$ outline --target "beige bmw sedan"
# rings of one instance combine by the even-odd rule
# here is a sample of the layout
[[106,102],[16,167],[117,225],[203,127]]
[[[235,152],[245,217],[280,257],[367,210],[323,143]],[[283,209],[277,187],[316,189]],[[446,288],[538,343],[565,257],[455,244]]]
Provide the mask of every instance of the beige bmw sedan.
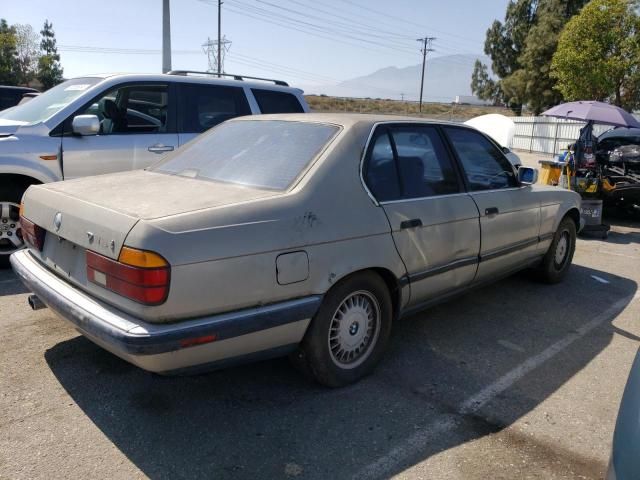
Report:
[[289,354],[294,362],[324,385],[339,386],[354,382],[372,371],[383,355],[394,320],[527,267],[533,268],[544,281],[559,282],[570,267],[580,222],[578,194],[561,189],[535,185],[537,171],[526,168],[514,169],[498,144],[469,126],[399,117],[338,114],[296,114],[239,118],[223,123],[146,170],[113,174],[30,187],[22,200],[21,231],[28,248],[11,255],[12,267],[33,294],[29,300],[34,308],[49,307],[93,342],[141,368],[160,373],[180,373]]

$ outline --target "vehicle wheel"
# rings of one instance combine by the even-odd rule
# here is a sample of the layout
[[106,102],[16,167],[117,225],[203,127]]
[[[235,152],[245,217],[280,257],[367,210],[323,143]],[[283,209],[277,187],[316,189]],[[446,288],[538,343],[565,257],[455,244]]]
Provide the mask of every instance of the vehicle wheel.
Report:
[[10,254],[24,247],[19,219],[19,206],[24,190],[23,185],[13,185],[5,183],[0,185],[0,268],[8,268]]
[[332,387],[339,387],[355,382],[370,373],[379,362],[387,345],[392,321],[392,304],[390,294],[384,281],[374,272],[366,272],[351,276],[335,285],[326,295],[321,306],[312,321],[299,349],[292,357],[293,362],[304,371],[310,374],[321,384]]
[[575,249],[576,239],[576,225],[570,218],[565,217],[561,222],[557,230],[554,235],[553,240],[541,264],[537,269],[538,277],[544,282],[553,284],[562,281],[568,270],[571,264]]

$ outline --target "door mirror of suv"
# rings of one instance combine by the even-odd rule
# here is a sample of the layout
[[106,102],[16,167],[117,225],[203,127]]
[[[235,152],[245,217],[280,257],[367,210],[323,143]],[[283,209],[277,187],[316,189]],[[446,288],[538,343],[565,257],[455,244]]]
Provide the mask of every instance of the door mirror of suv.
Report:
[[78,115],[73,118],[72,125],[72,130],[74,134],[82,136],[89,136],[98,134],[100,129],[100,123],[99,118],[95,115]]
[[533,168],[528,167],[520,166],[518,170],[518,179],[521,185],[531,185],[536,183],[538,179],[538,170]]

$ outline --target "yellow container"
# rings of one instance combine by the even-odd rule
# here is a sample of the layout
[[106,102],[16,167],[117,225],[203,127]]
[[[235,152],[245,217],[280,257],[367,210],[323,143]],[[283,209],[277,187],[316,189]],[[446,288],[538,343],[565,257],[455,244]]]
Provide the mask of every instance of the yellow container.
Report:
[[547,160],[540,160],[539,162],[541,166],[539,178],[539,183],[546,185],[558,185],[560,177],[564,164],[553,161]]

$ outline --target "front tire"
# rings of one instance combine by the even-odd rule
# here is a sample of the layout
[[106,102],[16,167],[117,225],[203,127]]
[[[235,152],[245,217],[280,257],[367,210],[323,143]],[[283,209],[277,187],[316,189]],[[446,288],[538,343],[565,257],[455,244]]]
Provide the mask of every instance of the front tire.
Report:
[[22,184],[1,183],[0,186],[0,268],[4,269],[9,267],[9,256],[14,252],[19,250],[24,247],[19,219],[19,207],[25,188]]
[[576,226],[574,222],[571,218],[565,217],[561,222],[557,230],[554,235],[553,240],[537,271],[538,276],[541,281],[551,284],[558,283],[565,277],[570,267],[575,250],[576,240]]
[[389,290],[380,276],[373,272],[362,272],[349,277],[335,285],[326,295],[321,306],[312,321],[298,350],[292,358],[294,363],[320,383],[330,387],[339,387],[354,383],[370,373],[380,361],[387,344],[391,328],[393,311]]

